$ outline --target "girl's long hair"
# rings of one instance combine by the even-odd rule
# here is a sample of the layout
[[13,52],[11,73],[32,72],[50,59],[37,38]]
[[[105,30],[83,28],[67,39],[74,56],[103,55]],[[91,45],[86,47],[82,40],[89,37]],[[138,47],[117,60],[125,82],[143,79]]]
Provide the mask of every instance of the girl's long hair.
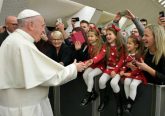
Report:
[[[118,61],[120,57],[123,53],[124,55],[126,51],[126,43],[124,37],[122,37],[122,34],[121,34],[119,29],[115,29],[118,27],[113,28],[115,27],[109,27],[105,30],[108,31],[112,31],[116,37],[115,41],[117,49],[117,59]],[[109,43],[107,41],[106,44],[106,58],[105,56],[107,62],[109,57],[111,50],[110,52],[110,47],[111,47]]]
[[145,51],[144,43],[136,37],[131,35],[131,36],[128,37],[129,40],[130,38],[133,42],[133,43],[138,45],[138,47],[136,51],[135,58],[137,59],[141,59],[139,58],[144,57]]
[[[91,58],[97,55],[100,51],[102,47],[103,43],[99,30],[95,27],[94,28],[90,28],[88,33],[93,32],[97,38],[96,43],[92,52],[91,54],[90,52],[90,56]],[[88,44],[89,46],[89,43]]]

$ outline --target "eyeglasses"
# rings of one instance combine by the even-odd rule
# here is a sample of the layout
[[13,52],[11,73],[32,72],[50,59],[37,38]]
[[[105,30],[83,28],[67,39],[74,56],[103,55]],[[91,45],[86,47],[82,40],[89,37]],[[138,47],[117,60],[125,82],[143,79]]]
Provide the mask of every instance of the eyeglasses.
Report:
[[51,39],[51,41],[62,41],[62,39]]

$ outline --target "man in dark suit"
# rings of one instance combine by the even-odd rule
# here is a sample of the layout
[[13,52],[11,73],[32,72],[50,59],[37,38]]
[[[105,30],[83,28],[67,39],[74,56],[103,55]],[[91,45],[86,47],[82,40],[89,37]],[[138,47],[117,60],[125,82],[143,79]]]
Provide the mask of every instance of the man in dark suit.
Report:
[[6,30],[2,33],[0,33],[0,47],[2,43],[10,33],[15,32],[13,31],[17,28],[18,22],[17,21],[17,17],[13,16],[7,16],[5,19],[5,24]]

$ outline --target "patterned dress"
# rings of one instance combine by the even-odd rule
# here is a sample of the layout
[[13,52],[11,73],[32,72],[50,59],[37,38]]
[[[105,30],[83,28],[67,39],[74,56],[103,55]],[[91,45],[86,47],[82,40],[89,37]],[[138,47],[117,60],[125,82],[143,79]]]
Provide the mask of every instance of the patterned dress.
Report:
[[143,70],[141,70],[137,67],[134,69],[130,67],[130,63],[136,66],[135,61],[140,61],[140,57],[139,59],[135,58],[135,54],[128,54],[125,60],[125,65],[122,69],[124,72],[131,73],[131,75],[127,77],[123,77],[126,78],[130,78],[140,80],[142,80],[145,85],[147,82],[147,81],[142,71]]
[[[105,57],[106,49],[105,45],[103,45],[101,50],[100,51],[95,57],[91,58],[93,60],[93,64],[89,67],[94,68],[98,68],[102,70],[102,72],[105,68],[104,57]],[[89,46],[88,52],[90,55],[91,56],[92,51],[93,53],[94,47],[95,46]]]
[[118,54],[120,53],[117,51],[117,46],[115,45],[113,46],[111,46],[110,49],[110,54],[108,59],[107,60],[107,66],[105,70],[104,69],[104,73],[111,74],[112,71],[115,71],[117,74],[120,70],[120,67],[121,69],[124,63],[125,54],[124,53],[124,49],[121,49],[120,57]]

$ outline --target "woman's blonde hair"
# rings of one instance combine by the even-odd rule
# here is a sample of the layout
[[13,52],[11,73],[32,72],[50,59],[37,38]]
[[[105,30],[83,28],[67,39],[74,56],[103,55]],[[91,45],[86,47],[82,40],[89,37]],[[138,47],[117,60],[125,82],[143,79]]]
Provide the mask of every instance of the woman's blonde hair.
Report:
[[148,25],[146,28],[150,29],[152,32],[153,36],[155,40],[156,53],[155,51],[155,53],[152,61],[157,65],[162,56],[164,56],[165,58],[165,31],[163,27],[159,25]]
[[64,38],[63,39],[63,34],[59,31],[54,31],[52,32],[51,33],[51,39],[56,38],[63,40]]

